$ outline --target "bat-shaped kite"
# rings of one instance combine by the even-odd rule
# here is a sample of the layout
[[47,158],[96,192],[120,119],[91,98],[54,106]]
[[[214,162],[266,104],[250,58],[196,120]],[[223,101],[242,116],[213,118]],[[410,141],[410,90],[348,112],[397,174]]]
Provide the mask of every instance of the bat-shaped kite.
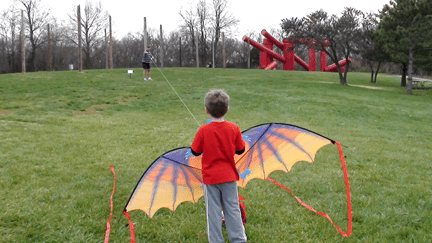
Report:
[[[280,184],[267,177],[274,171],[279,170],[289,172],[295,163],[301,161],[314,162],[317,151],[326,145],[333,144],[338,145],[346,185],[348,205],[348,229],[346,233],[333,223],[328,215],[317,211],[301,201],[297,196],[296,198],[299,203],[318,214],[327,218],[332,222],[343,236],[349,236],[351,232],[351,207],[348,177],[344,157],[339,143],[316,133],[294,125],[275,123],[268,123],[259,125],[245,130],[242,135],[246,145],[245,154],[235,155],[236,167],[240,176],[238,186],[245,188],[249,181],[256,178],[270,181],[291,192]],[[147,213],[151,219],[159,208],[168,208],[173,211],[183,202],[189,201],[195,203],[204,195],[202,187],[203,181],[201,167],[201,156],[193,156],[189,147],[184,147],[172,150],[162,155],[150,165],[138,182],[124,209],[124,214],[130,219],[128,212],[134,210],[141,210]],[[131,233],[133,231],[133,226],[130,220]]]

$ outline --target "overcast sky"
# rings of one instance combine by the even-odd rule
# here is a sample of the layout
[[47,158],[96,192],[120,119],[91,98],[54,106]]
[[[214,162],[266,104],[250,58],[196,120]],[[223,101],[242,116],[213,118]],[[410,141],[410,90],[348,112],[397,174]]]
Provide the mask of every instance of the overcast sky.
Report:
[[[230,11],[239,21],[239,23],[233,37],[239,38],[251,31],[258,33],[263,29],[279,28],[282,19],[294,17],[303,17],[317,10],[322,9],[330,14],[335,14],[339,16],[345,7],[351,7],[368,12],[377,12],[390,0],[369,0],[357,1],[335,0],[299,0],[295,1],[291,0],[258,1],[248,0],[229,0],[230,6]],[[103,7],[112,17],[114,36],[119,39],[123,37],[129,32],[135,33],[143,31],[143,18],[146,17],[147,21],[147,28],[151,28],[159,30],[161,23],[165,34],[177,29],[182,20],[179,14],[181,7],[185,10],[191,9],[191,4],[195,5],[199,0],[154,0],[142,1],[122,0],[120,1],[102,1]],[[60,20],[67,19],[67,14],[70,14],[73,5],[81,5],[82,13],[86,0],[65,1],[55,0],[42,0],[42,4],[48,9],[53,16]],[[11,0],[1,0],[0,9],[0,13],[6,10],[15,1]],[[16,4],[17,8],[23,8],[21,3]],[[94,4],[99,1],[93,0]],[[211,4],[211,0],[206,1]]]

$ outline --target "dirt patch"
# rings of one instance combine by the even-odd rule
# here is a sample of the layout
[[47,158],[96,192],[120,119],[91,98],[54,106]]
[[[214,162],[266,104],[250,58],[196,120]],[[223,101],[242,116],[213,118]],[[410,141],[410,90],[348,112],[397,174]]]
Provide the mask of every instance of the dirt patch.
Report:
[[135,97],[128,97],[130,98],[123,99],[119,99],[117,102],[121,104],[125,102],[129,102],[133,100],[137,100],[139,98]]
[[84,112],[80,111],[77,111],[72,114],[74,115],[91,115],[96,114],[99,112],[95,109],[102,109],[106,108],[106,104],[101,104],[103,105],[94,105],[90,107],[85,111]]
[[355,85],[349,84],[349,86],[351,86],[363,88],[377,90],[389,90],[388,88],[382,87],[377,87],[362,85]]
[[[103,109],[107,107],[106,103],[101,105],[94,105],[90,107],[85,111],[77,111],[72,114],[75,115],[91,115],[96,114],[99,112],[96,110],[101,109]],[[136,97],[129,97],[131,98],[120,99],[117,101],[119,104],[123,104],[124,102],[128,102],[139,99]],[[0,113],[1,115],[2,113],[0,111]],[[2,111],[4,110],[0,110]]]
[[0,114],[5,115],[13,114],[15,112],[11,111],[5,110],[0,109]]

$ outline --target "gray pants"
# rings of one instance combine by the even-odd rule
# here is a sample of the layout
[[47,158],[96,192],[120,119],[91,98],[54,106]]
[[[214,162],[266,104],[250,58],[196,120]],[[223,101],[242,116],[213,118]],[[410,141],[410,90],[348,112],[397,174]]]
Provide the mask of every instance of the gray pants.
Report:
[[247,239],[241,216],[238,193],[237,182],[228,182],[224,183],[211,185],[203,185],[205,199],[207,219],[207,227],[209,243],[224,243],[224,239],[222,233],[222,216],[221,211],[223,211],[226,224],[226,230],[231,243],[240,243],[247,242]]

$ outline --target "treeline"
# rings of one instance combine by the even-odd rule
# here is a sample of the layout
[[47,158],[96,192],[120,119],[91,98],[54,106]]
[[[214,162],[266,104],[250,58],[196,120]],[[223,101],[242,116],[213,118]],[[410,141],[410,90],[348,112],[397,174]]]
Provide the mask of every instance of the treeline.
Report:
[[[346,8],[341,16],[329,15],[323,10],[316,11],[303,18],[286,18],[281,21],[281,28],[268,30],[276,39],[293,38],[303,45],[295,45],[295,53],[304,60],[308,62],[308,47],[303,44],[308,40],[308,44],[318,50],[326,51],[329,61],[329,65],[345,58],[351,58],[354,63],[347,65],[347,71],[364,70],[366,66],[371,72],[371,82],[376,82],[376,74],[385,63],[387,71],[396,65],[403,77],[400,85],[406,86],[405,75],[410,77],[413,73],[426,74],[432,71],[432,19],[429,12],[432,7],[432,0],[394,0],[376,13],[364,13],[353,8]],[[196,67],[196,49],[198,49],[199,66],[204,67],[211,63],[216,67],[222,67],[224,58],[227,68],[248,68],[248,54],[250,50],[250,68],[259,67],[259,51],[249,46],[243,41],[233,37],[232,33],[239,22],[229,10],[229,0],[198,0],[186,9],[180,9],[178,14],[183,18],[183,22],[176,30],[169,33],[161,33],[159,29],[153,28],[148,29],[148,42],[159,66],[170,67]],[[76,70],[78,60],[78,21],[77,6],[72,6],[68,12],[68,21],[57,21],[42,4],[42,0],[16,0],[17,4],[0,14],[0,73],[22,72],[22,55],[25,55],[26,71],[53,70],[67,70],[72,64]],[[88,1],[81,9],[81,25],[83,68],[88,69],[108,68],[109,14],[104,10],[101,2],[95,3]],[[127,68],[140,67],[144,48],[144,31],[126,34],[122,39],[112,39],[114,68]],[[263,37],[258,32],[244,33],[252,39],[262,42]],[[342,73],[338,66],[341,84],[346,84],[346,73]],[[21,38],[25,43],[24,53],[21,47]]]
[[[78,64],[78,41],[77,6],[71,6],[67,21],[59,21],[50,15],[48,8],[44,6],[42,0],[17,0],[17,5],[12,5],[0,15],[0,73],[22,72],[22,55],[25,54],[26,71],[68,70],[71,64],[76,68]],[[166,33],[161,37],[159,30],[151,27],[147,32],[147,37],[153,53],[156,57],[159,65],[161,60],[160,55],[164,55],[163,62],[164,67],[189,67],[196,66],[196,41],[198,41],[200,67],[206,66],[213,61],[213,52],[216,67],[222,67],[223,53],[222,35],[225,33],[226,64],[228,68],[247,68],[247,45],[243,42],[230,37],[230,30],[237,25],[238,21],[228,11],[228,0],[214,0],[210,3],[201,0],[195,5],[191,5],[189,10],[178,11],[184,20],[184,24],[179,26],[178,30]],[[82,52],[84,69],[99,69],[108,67],[109,28],[108,23],[109,14],[104,10],[101,2],[95,3],[88,1],[81,9]],[[130,33],[120,39],[113,39],[113,60],[114,68],[135,67],[140,67],[144,48],[144,39],[143,30],[135,33]],[[258,53],[256,49],[252,54],[253,60],[252,65],[258,66]],[[25,51],[22,53],[21,46],[21,30],[24,30]],[[160,53],[162,44],[164,53]],[[198,17],[202,21],[197,21]]]

